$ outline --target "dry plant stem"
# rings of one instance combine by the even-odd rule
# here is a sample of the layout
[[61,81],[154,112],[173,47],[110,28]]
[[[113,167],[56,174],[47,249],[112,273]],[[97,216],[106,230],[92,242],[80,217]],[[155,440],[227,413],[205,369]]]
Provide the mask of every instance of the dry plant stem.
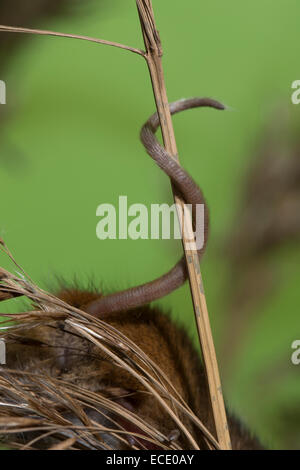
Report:
[[4,25],[0,25],[0,31],[5,32],[20,33],[40,35],[60,37],[75,39],[83,40],[99,44],[106,45],[119,48],[125,50],[138,54],[144,57],[145,55],[144,51],[128,46],[115,42],[100,39],[87,36],[63,33],[51,31],[25,28],[8,26]]
[[22,295],[20,294],[19,294],[0,292],[0,302],[2,301],[9,300],[14,298],[19,297]]
[[[192,221],[186,221],[185,226],[187,233],[183,238],[183,242],[186,258],[197,326],[208,382],[217,436],[221,449],[226,450],[231,449],[231,444],[217,361],[208,313],[200,267],[195,240],[192,227]],[[165,85],[162,63],[162,49],[159,34],[156,28],[152,4],[151,0],[136,0],[138,10],[146,49],[146,58],[149,69],[158,113],[160,120],[164,144],[167,151],[178,160],[178,154],[174,132]],[[183,210],[184,202],[176,193],[174,186],[173,188],[175,201]],[[186,249],[187,244],[193,249]]]

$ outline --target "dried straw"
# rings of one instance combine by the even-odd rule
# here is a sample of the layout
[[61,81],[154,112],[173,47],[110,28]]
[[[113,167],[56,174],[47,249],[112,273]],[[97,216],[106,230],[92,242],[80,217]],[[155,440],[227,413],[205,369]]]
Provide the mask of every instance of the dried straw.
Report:
[[[40,441],[50,437],[55,437],[55,443],[48,447],[54,449],[112,449],[103,436],[109,435],[121,444],[129,445],[133,449],[137,448],[135,438],[146,441],[164,450],[176,450],[181,449],[174,436],[167,436],[133,412],[129,411],[107,396],[59,378],[24,370],[11,370],[3,366],[1,370],[0,383],[0,434],[6,436],[6,446],[23,449],[34,449],[39,448]],[[34,308],[27,312],[8,314],[0,314],[3,318],[0,324],[0,337],[7,341],[18,336],[21,330],[49,324],[55,326],[57,321],[64,324],[67,330],[90,342],[116,366],[125,370],[135,378],[141,385],[160,405],[163,413],[167,414],[174,422],[174,427],[187,441],[190,449],[200,449],[197,440],[190,430],[193,426],[186,426],[187,422],[192,423],[202,434],[210,448],[218,449],[220,445],[179,395],[159,367],[132,341],[110,325],[80,310],[69,305],[53,295],[39,288],[16,262],[3,241],[0,241],[0,247],[11,259],[20,272],[16,275],[0,267],[0,295],[24,296],[34,304]],[[108,426],[100,424],[89,417],[86,410],[94,410],[106,417],[111,416],[116,418],[107,418]],[[118,416],[130,423],[142,432],[129,432],[118,423]],[[25,444],[18,441],[17,436],[21,433],[32,436],[33,431],[35,436],[27,439]],[[75,416],[80,424],[76,425],[66,417],[66,411]],[[128,442],[129,435],[133,438]]]

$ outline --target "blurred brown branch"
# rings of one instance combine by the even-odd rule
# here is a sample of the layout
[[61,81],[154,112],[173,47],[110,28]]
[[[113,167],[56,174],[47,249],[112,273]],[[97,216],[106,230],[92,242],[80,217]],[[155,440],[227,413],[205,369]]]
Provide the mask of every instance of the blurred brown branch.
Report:
[[259,311],[260,305],[269,298],[270,294],[280,282],[280,272],[276,269],[274,256],[280,248],[299,242],[300,238],[300,142],[297,130],[294,135],[291,130],[293,126],[291,121],[285,118],[285,110],[279,109],[276,115],[272,117],[265,127],[264,136],[258,149],[257,154],[246,178],[245,185],[239,212],[236,217],[235,227],[227,238],[226,249],[231,271],[231,284],[234,288],[230,294],[228,311],[226,315],[226,326],[223,337],[222,357],[224,369],[228,369],[245,339],[245,335],[256,318],[255,312]]
[[[0,4],[0,16],[2,24],[12,24],[17,26],[22,25],[34,26],[36,22],[42,19],[70,12],[70,0],[32,0],[25,2],[22,0],[2,0]],[[11,55],[15,47],[19,44],[20,38],[9,34],[4,34],[0,36],[0,47],[1,67],[5,66],[6,62]]]

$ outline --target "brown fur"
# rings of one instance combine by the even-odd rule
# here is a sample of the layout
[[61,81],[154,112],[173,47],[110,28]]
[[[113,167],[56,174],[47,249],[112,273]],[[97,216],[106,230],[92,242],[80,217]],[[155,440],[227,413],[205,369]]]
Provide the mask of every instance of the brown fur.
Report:
[[[164,413],[155,399],[144,392],[139,382],[127,372],[113,365],[105,356],[95,352],[94,348],[90,343],[59,328],[44,326],[29,331],[15,344],[8,344],[8,366],[30,370],[38,370],[79,384],[91,390],[102,392],[109,391],[107,395],[123,396],[127,394],[128,398],[120,398],[119,402],[124,406],[136,412],[150,424],[157,425],[167,436],[175,429],[174,422]],[[200,364],[198,355],[184,330],[178,327],[158,309],[147,306],[126,312],[110,314],[104,320],[136,343],[164,372],[179,393],[210,431],[214,431],[204,371]],[[231,436],[234,449],[260,449],[260,444],[245,431],[244,431],[236,420],[230,417]],[[99,294],[74,289],[61,291],[58,297],[72,305],[84,309],[85,305],[99,297]],[[185,423],[196,436],[201,449],[206,447],[202,438],[190,424]],[[185,439],[179,438],[181,445],[185,447]]]

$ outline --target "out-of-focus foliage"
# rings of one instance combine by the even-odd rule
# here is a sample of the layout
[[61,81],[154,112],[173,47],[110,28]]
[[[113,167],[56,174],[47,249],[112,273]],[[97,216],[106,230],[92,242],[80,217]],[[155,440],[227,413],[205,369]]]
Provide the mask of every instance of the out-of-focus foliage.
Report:
[[[255,263],[236,266],[223,248],[228,237],[239,234],[239,225],[245,222],[247,203],[245,197],[247,180],[252,174],[249,170],[263,153],[267,123],[273,122],[272,115],[281,117],[278,103],[287,111],[296,130],[300,128],[300,108],[291,104],[291,83],[300,77],[296,46],[299,42],[299,24],[300,6],[298,0],[208,1],[190,0],[188,7],[179,0],[153,1],[165,51],[164,63],[170,100],[197,95],[213,96],[229,105],[233,110],[219,114],[209,110],[191,111],[174,119],[181,161],[203,188],[210,207],[212,224],[209,247],[202,265],[206,291],[229,403],[268,444],[276,448],[299,448],[300,436],[299,400],[300,388],[300,368],[291,364],[292,342],[300,337],[299,304],[299,243],[288,238],[260,256],[254,251]],[[119,195],[127,195],[129,204],[138,202],[146,204],[172,202],[168,180],[145,154],[138,140],[139,127],[155,108],[146,65],[141,58],[125,52],[73,40],[22,36],[23,47],[10,52],[9,63],[6,55],[0,78],[7,81],[7,106],[2,108],[0,153],[1,203],[0,234],[35,281],[47,287],[54,285],[57,274],[70,281],[75,277],[87,286],[89,279],[108,289],[117,289],[154,278],[171,267],[180,255],[181,244],[167,241],[99,241],[96,237],[96,207],[103,202],[117,204]],[[93,2],[83,14],[68,14],[47,19],[40,17],[39,26],[60,31],[96,36],[136,46],[142,45],[138,19],[133,1],[112,0],[108,2]],[[189,288],[186,286],[159,303],[194,331]],[[24,16],[23,26],[37,25],[37,21]],[[274,165],[278,160],[278,146],[271,143],[270,148],[274,148]],[[268,155],[268,172],[273,165],[272,150]],[[270,216],[274,219],[275,206],[270,204]],[[231,354],[232,338],[237,348]],[[292,150],[293,159],[299,154]]]
[[[26,2],[22,0],[2,0],[0,6],[0,12],[1,24],[5,25],[33,27],[39,22],[49,18],[64,15],[76,14],[81,13],[94,3],[95,0],[89,0],[83,3],[81,0],[30,0]],[[17,46],[24,42],[24,37],[20,39],[20,36],[7,33],[1,33],[0,44],[1,65],[5,64],[5,61],[10,59],[11,55],[16,47]],[[102,9],[107,0],[101,0],[102,5]]]

